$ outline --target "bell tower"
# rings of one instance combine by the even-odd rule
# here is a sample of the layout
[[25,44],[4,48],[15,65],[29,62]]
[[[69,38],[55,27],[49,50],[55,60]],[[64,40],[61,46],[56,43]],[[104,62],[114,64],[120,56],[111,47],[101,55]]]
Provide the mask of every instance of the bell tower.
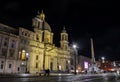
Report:
[[66,30],[64,26],[63,29],[61,33],[61,37],[60,44],[61,49],[66,50],[68,50],[68,42],[69,44],[68,39],[68,32],[67,34]]

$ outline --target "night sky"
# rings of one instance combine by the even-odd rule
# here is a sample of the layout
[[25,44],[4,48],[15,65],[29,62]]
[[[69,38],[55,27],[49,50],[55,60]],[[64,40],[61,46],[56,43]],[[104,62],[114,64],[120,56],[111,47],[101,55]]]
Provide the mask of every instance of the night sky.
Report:
[[79,49],[79,55],[83,55],[86,56],[91,57],[90,52],[90,37],[92,37],[94,41],[95,54],[96,58],[97,59],[98,59],[103,56],[105,56],[107,60],[120,60],[120,11],[120,7],[119,2],[114,1],[116,0],[111,1],[113,0],[28,0],[18,0],[20,1],[14,0],[0,0],[0,23],[6,24],[15,28],[19,27],[23,27],[29,29],[33,28],[32,27],[32,18],[36,16],[38,11],[39,11],[43,10],[46,16],[46,21],[50,24],[51,28],[54,33],[54,42],[57,46],[59,44],[59,40],[61,29],[62,31],[63,26],[65,26],[67,31],[69,35],[70,45],[74,43],[76,43],[78,45]]

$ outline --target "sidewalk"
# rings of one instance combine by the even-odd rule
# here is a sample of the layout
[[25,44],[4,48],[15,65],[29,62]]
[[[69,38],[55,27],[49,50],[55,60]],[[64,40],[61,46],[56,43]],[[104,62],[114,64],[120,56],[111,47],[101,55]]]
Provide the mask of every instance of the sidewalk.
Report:
[[[6,77],[4,78],[9,77],[15,78],[13,77],[17,78],[21,78],[32,77],[43,77],[44,75],[43,73],[41,76],[38,74],[29,74],[25,73],[27,74],[0,74],[0,79],[2,77]],[[62,76],[73,75],[75,74],[65,73],[50,73],[49,77],[50,76]]]

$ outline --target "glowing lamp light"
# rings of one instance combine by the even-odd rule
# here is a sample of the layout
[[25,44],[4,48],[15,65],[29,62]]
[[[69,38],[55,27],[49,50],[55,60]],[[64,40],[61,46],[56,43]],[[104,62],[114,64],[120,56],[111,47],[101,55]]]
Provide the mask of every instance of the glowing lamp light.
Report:
[[61,70],[61,65],[59,65],[59,70]]
[[29,53],[26,53],[26,57],[30,56],[29,55]]
[[106,59],[104,58],[106,57],[101,57],[102,60]]
[[20,63],[23,65],[24,65],[24,62]]
[[77,46],[75,45],[73,45],[74,50]]

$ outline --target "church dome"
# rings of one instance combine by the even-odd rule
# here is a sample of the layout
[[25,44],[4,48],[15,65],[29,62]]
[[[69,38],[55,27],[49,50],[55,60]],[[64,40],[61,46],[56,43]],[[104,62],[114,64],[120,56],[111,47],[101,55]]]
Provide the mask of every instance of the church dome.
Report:
[[42,30],[47,30],[51,32],[51,28],[49,24],[45,21],[45,15],[43,11],[43,9],[41,13],[40,14],[38,10],[38,13],[37,18],[43,21],[44,21],[44,26],[43,24]]
[[44,24],[43,30],[47,30],[51,32],[51,30],[50,26],[46,21]]

